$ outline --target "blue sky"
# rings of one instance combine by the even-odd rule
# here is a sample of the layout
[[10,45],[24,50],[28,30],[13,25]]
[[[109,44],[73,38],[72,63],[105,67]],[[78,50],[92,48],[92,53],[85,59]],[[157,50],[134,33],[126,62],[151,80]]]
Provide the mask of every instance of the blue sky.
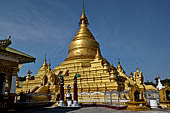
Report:
[[[85,0],[85,10],[90,23],[89,28],[100,45],[102,56],[106,58],[112,64],[117,67],[118,58],[120,58],[123,67],[127,74],[136,71],[137,65],[143,73],[145,80],[153,80],[159,74],[162,79],[170,77],[170,12],[170,0]],[[26,75],[28,69],[32,70],[34,76],[37,72],[37,71],[42,65],[45,54],[47,54],[47,60],[51,62],[52,68],[60,64],[67,56],[69,44],[74,37],[79,28],[78,22],[82,11],[82,0],[0,0],[0,40],[9,36],[7,35],[12,35],[12,43],[11,47],[34,56],[37,59],[35,65],[34,63],[24,64],[19,74],[20,77]]]

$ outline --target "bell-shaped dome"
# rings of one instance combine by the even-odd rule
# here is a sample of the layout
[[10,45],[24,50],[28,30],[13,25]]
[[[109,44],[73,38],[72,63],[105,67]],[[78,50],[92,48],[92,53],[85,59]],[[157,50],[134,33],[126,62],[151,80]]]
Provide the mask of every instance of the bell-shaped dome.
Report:
[[85,14],[84,9],[83,10],[82,15],[80,19],[80,28],[79,30],[70,44],[69,47],[68,57],[64,60],[82,59],[95,59],[96,53],[97,55],[97,50],[100,51],[99,44],[95,39],[91,32],[90,31],[87,26],[88,24],[88,20]]

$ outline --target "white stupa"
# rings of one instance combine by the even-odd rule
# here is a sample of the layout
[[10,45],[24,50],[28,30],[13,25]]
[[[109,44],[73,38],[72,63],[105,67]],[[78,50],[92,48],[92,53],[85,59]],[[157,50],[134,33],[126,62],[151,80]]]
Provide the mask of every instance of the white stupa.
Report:
[[158,90],[162,90],[160,89],[164,88],[160,80],[160,76],[158,76],[158,83],[156,87]]

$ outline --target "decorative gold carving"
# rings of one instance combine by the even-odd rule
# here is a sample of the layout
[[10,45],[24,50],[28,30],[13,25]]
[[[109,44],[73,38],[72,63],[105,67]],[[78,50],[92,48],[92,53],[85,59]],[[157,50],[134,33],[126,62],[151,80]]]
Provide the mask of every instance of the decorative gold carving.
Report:
[[7,48],[11,43],[11,36],[9,36],[8,39],[2,40],[0,40],[0,49],[3,50]]

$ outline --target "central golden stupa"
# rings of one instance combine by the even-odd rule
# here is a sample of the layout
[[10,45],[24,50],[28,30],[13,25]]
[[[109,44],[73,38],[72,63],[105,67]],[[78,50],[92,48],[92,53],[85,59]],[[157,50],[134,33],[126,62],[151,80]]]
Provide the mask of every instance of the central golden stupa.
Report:
[[[94,37],[88,28],[88,20],[85,14],[84,7],[83,9],[82,16],[81,16],[79,24],[80,24],[80,28],[72,41],[69,46],[69,49],[67,58],[60,65],[60,66],[55,67],[54,72],[57,75],[62,72],[65,74],[64,77],[64,84],[65,86],[69,85],[73,86],[73,81],[75,74],[79,73],[81,76],[78,80],[78,82],[79,102],[93,100],[99,101],[104,99],[104,92],[115,89],[117,88],[117,84],[113,79],[118,73],[116,68],[112,65],[110,65],[108,61],[102,57],[99,44],[95,39]],[[118,67],[120,71],[123,71],[122,66],[121,68],[120,63]],[[65,91],[67,90],[65,87]]]
[[[33,94],[45,93],[46,94],[54,94],[56,95],[51,97],[51,100],[56,100],[56,99],[60,93],[60,82],[58,78],[58,74],[62,74],[64,79],[64,89],[65,95],[67,92],[67,86],[71,86],[71,92],[73,95],[73,90],[74,78],[76,74],[80,74],[82,76],[77,79],[78,91],[78,101],[81,103],[103,103],[107,100],[106,97],[110,98],[110,100],[118,99],[118,93],[113,94],[118,90],[130,92],[133,93],[125,93],[120,95],[120,98],[126,100],[134,100],[133,88],[140,93],[140,99],[144,99],[143,93],[144,95],[143,91],[153,87],[144,85],[142,72],[139,71],[139,68],[137,68],[136,72],[130,74],[130,76],[127,76],[119,61],[117,68],[110,64],[106,59],[102,57],[99,44],[94,37],[88,28],[88,20],[85,14],[84,8],[83,7],[82,15],[79,22],[80,28],[72,41],[69,46],[68,55],[66,59],[60,65],[55,67],[53,71],[51,68],[49,63],[47,66],[46,57],[42,66],[38,71],[38,73],[34,76],[34,80],[30,80],[30,72],[28,72],[27,79],[23,83],[23,87],[22,85],[21,89],[17,83],[17,92],[19,93],[21,90],[25,92],[29,92]],[[45,100],[44,97],[35,97],[34,100]],[[106,95],[108,91],[111,94]],[[123,81],[119,81],[121,77]],[[45,98],[48,100],[48,97]]]

